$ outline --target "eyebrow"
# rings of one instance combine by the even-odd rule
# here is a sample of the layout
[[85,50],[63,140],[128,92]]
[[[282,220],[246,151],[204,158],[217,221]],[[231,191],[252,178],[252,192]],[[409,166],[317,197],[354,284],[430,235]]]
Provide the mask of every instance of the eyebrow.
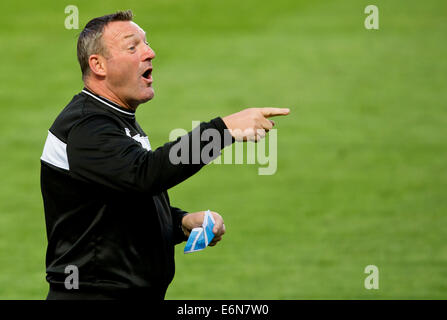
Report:
[[134,34],[129,34],[125,36],[124,35],[123,39],[127,39],[128,38],[133,37],[136,35]]
[[[136,36],[138,35],[135,33],[131,33],[133,34],[128,34],[123,37],[123,39],[125,39]],[[144,32],[145,37],[146,36],[146,32]]]

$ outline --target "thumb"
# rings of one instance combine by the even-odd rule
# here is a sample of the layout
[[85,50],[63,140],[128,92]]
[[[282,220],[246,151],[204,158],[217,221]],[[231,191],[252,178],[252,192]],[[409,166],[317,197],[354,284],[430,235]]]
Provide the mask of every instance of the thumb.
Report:
[[222,229],[223,225],[223,221],[222,217],[218,214],[214,212],[211,212],[215,222],[213,229],[213,233],[216,234]]

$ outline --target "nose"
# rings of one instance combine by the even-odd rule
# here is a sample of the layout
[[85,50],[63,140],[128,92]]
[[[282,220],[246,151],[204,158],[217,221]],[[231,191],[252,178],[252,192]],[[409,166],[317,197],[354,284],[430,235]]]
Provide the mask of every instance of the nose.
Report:
[[150,60],[154,59],[156,55],[153,49],[148,45],[147,46],[147,47],[145,51],[144,50],[143,61]]
[[154,59],[156,55],[155,52],[152,48],[148,46],[149,47],[150,57],[152,59]]

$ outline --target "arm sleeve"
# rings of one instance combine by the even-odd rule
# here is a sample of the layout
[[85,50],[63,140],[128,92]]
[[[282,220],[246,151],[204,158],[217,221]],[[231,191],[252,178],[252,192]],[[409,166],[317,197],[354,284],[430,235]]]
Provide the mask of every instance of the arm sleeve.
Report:
[[189,213],[181,209],[174,207],[170,206],[174,227],[174,240],[175,244],[178,244],[182,242],[187,240],[187,238],[183,231],[182,226],[182,218]]
[[[208,122],[203,122],[189,133],[154,150],[148,151],[142,147],[140,143],[128,136],[118,121],[109,116],[95,115],[82,120],[73,127],[69,134],[67,141],[67,153],[70,169],[70,173],[74,178],[103,185],[119,191],[129,192],[134,191],[156,193],[164,191],[180,183],[200,170],[206,163],[201,160],[200,154],[207,145],[213,144],[213,150],[220,150],[211,156],[213,160],[220,155],[220,151],[226,144],[230,144],[234,141],[221,118],[216,118]],[[208,129],[213,129],[221,139],[213,139],[209,142],[200,139],[202,133]],[[183,162],[174,161],[178,152],[186,154]]]

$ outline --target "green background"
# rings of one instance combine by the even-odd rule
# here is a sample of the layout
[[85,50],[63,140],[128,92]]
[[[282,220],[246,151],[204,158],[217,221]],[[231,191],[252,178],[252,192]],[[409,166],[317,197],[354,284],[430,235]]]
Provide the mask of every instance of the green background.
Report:
[[[185,256],[180,245],[176,250],[177,272],[166,296],[170,299],[447,299],[447,89],[447,5],[445,1],[376,0],[258,1],[248,0],[149,0],[145,1],[3,1],[0,5],[0,109],[0,299],[42,299],[46,297],[45,266],[46,239],[43,208],[39,185],[40,157],[48,129],[59,112],[82,87],[76,56],[76,40],[80,30],[65,30],[65,5],[78,6],[80,29],[91,18],[123,9],[133,9],[136,22],[147,31],[149,41],[156,53],[153,75],[156,98],[138,109],[137,118],[149,137],[153,148],[162,145],[173,128],[191,129],[191,120],[206,120],[238,111],[246,107],[290,107],[291,115],[276,119],[278,134],[278,171],[272,176],[258,176],[259,165],[209,165],[187,181],[170,190],[172,204],[190,211],[212,209],[224,216],[227,232],[219,246]],[[364,9],[370,3],[379,7],[380,30],[366,30]],[[366,290],[364,267],[371,264],[379,268],[379,290]]]

